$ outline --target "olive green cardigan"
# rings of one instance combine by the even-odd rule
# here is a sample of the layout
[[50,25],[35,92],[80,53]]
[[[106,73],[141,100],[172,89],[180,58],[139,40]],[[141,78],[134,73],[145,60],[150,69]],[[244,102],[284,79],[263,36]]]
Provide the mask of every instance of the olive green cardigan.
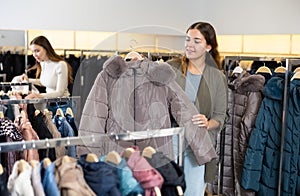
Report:
[[[217,66],[209,55],[206,55],[206,64],[200,84],[198,91],[196,100],[195,105],[199,112],[200,113],[205,115],[209,119],[213,119],[219,122],[220,126],[216,129],[209,131],[212,143],[216,146],[217,135],[223,127],[227,116],[226,114],[227,108],[227,81],[225,76],[223,72],[219,70]],[[177,74],[176,82],[185,90],[185,76],[182,74],[181,61],[180,59],[169,60],[168,62],[174,69]],[[205,182],[212,182],[215,176],[217,167],[216,164],[216,159],[214,159],[210,162],[206,163],[205,170]]]

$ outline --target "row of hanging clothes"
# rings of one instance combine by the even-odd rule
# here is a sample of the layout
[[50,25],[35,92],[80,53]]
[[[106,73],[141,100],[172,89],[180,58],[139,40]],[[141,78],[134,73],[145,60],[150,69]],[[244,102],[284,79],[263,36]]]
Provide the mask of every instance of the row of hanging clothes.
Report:
[[87,154],[81,155],[78,159],[64,155],[51,162],[48,157],[41,161],[32,160],[28,162],[22,159],[15,162],[12,172],[6,181],[0,181],[0,185],[2,185],[2,190],[1,195],[15,195],[38,196],[47,195],[51,196],[68,195],[88,195],[92,196],[96,195],[127,196],[149,196],[153,195],[162,196],[182,195],[185,188],[185,184],[183,172],[179,166],[174,161],[170,160],[160,152],[156,152],[152,147],[145,148],[141,153],[136,146],[124,150],[123,155],[118,154],[116,151],[112,151],[105,155],[98,157],[94,154]]
[[[172,160],[161,152],[156,150],[150,146],[146,147],[142,151],[136,146],[130,146],[119,153],[113,150],[101,156],[91,153],[79,155],[77,159],[66,154],[53,160],[46,156],[43,160],[32,159],[30,160],[20,159],[14,163],[11,174],[6,178],[4,177],[7,171],[5,167],[0,167],[0,185],[1,195],[49,195],[53,196],[58,195],[102,195],[121,196],[126,195],[139,196],[152,196],[150,195],[164,196],[183,195],[185,188],[185,181],[181,165]],[[94,136],[90,138],[71,137],[67,139],[67,144],[73,143],[73,139],[79,142],[73,144],[83,144],[86,142],[100,142],[94,138],[108,138],[104,135],[99,137]],[[47,149],[53,147],[53,143],[46,141],[45,145]],[[128,138],[134,138],[138,136],[135,131],[134,135],[128,135]],[[63,144],[59,140],[55,139],[59,147]],[[6,150],[10,145],[1,148]],[[26,150],[37,150],[29,148]],[[169,130],[162,130],[164,133]],[[122,135],[115,137],[122,138]],[[158,130],[153,130],[157,133]],[[106,145],[101,143],[100,145]]]
[[21,53],[14,51],[7,50],[9,51],[4,51],[0,52],[0,81],[3,82],[11,81],[12,80],[14,76],[23,74],[26,67],[25,66],[25,55]]
[[[220,172],[216,175],[216,179],[214,183],[208,185],[211,192],[226,195],[278,195],[300,195],[300,169],[299,165],[300,161],[300,134],[299,117],[300,105],[299,101],[300,89],[300,79],[299,75],[300,59],[295,59],[289,68],[286,64],[289,60],[276,61],[264,60],[257,57],[233,57],[231,61],[227,61],[228,91],[228,110],[229,118],[217,140],[219,158],[217,167],[222,168]],[[242,60],[250,60],[250,69],[240,65]],[[285,122],[282,120],[287,120],[288,124],[287,128],[284,128]],[[283,98],[286,91],[286,99]],[[284,117],[285,112],[288,115]],[[281,134],[285,131],[284,135]]]
[[[3,142],[25,141],[34,140],[57,138],[66,137],[71,137],[75,136],[74,131],[71,125],[77,126],[72,119],[75,119],[69,114],[65,114],[65,116],[61,116],[60,114],[57,114],[52,117],[52,112],[48,111],[41,112],[37,110],[35,110],[32,104],[27,104],[27,112],[22,111],[14,120],[4,117],[0,119],[0,124],[1,128],[0,133],[0,141]],[[13,152],[5,153],[1,154],[1,164],[8,168],[8,173],[11,173],[13,163],[18,160],[22,158],[29,162],[32,159],[42,159],[48,156],[51,160],[55,160],[55,158],[66,154],[73,157],[76,157],[76,151],[75,146],[70,146],[66,148],[59,147],[50,149],[30,150],[21,152]]]
[[[96,78],[99,73],[103,68],[104,62],[111,56],[115,54],[115,51],[93,50],[65,50],[64,55],[65,60],[72,66],[74,80],[72,90],[72,96],[81,96],[81,108],[80,112],[82,110],[85,103],[87,97]],[[69,52],[80,52],[80,55],[69,54]],[[79,119],[81,114],[78,114]]]
[[[72,108],[68,108],[63,111],[59,106],[55,113],[46,109],[41,111],[35,108],[35,103],[46,103],[72,100],[71,98],[46,99],[26,100],[22,99],[22,94],[13,94],[5,93],[1,97],[0,104],[1,108],[0,113],[0,143],[12,143],[18,141],[26,141],[47,139],[69,137],[76,136],[78,133],[77,128],[77,124],[74,117],[74,113]],[[58,147],[46,149],[15,151],[5,153],[1,153],[0,161],[1,165],[7,169],[7,175],[10,175],[12,171],[14,163],[20,159],[23,159],[27,161],[34,160],[39,160],[48,157],[53,160],[64,155],[68,155],[72,157],[76,157],[76,150],[75,146],[70,146],[66,147]],[[5,86],[16,85],[12,83],[5,83]]]

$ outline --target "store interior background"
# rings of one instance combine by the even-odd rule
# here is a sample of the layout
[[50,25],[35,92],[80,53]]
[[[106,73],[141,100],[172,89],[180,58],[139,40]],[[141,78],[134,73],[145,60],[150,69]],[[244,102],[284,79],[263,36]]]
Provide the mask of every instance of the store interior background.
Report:
[[222,56],[241,55],[267,57],[300,57],[300,51],[300,0],[254,0],[250,1],[228,0],[196,0],[182,1],[178,0],[150,1],[131,0],[123,1],[103,1],[98,0],[72,1],[68,0],[60,1],[56,0],[46,1],[29,0],[25,1],[12,0],[8,1],[0,0],[2,8],[0,14],[0,47],[2,52],[7,50],[29,54],[28,43],[37,35],[45,35],[50,41],[55,49],[60,53],[67,49],[90,50],[109,50],[121,52],[131,50],[155,53],[163,52],[182,53],[184,44],[185,31],[189,25],[197,21],[208,21],[214,26],[217,32],[220,52]]

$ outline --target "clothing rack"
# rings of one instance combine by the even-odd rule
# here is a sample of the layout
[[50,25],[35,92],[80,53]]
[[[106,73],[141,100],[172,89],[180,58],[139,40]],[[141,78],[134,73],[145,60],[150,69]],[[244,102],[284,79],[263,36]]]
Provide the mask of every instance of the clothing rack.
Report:
[[[224,59],[224,70],[231,70],[232,66],[235,66],[234,62],[235,63],[242,61],[280,61],[285,61],[286,58],[284,57],[268,57],[250,56],[225,56]],[[229,73],[229,72],[230,71],[226,72]],[[227,68],[229,69],[226,69]]]
[[[281,136],[280,156],[279,169],[278,190],[278,196],[280,196],[281,191],[282,175],[283,158],[284,152],[283,154],[284,148],[284,142],[285,134],[287,126],[287,110],[288,100],[287,95],[289,87],[290,81],[289,74],[291,71],[293,66],[297,65],[298,67],[300,64],[300,58],[280,57],[277,58],[267,57],[245,56],[225,56],[224,61],[224,69],[226,72],[227,79],[229,76],[229,71],[234,64],[236,62],[243,61],[241,60],[258,61],[276,61],[280,60],[281,62],[285,61],[285,66],[286,70],[285,75],[285,79],[283,101],[282,123]],[[222,151],[225,149],[220,148],[220,153],[219,172],[218,176],[222,175],[221,166],[222,165],[224,152]],[[225,133],[221,132],[221,138],[220,145],[222,146],[225,141]],[[219,177],[218,186],[218,195],[220,194],[220,190],[221,182]],[[227,65],[228,67],[228,71],[227,71],[226,67]]]
[[282,176],[283,162],[284,156],[283,158],[284,152],[284,144],[285,134],[287,126],[287,108],[289,103],[288,102],[288,91],[290,82],[289,73],[291,70],[293,65],[300,65],[300,58],[293,58],[291,59],[287,58],[286,61],[286,66],[285,81],[284,86],[283,105],[282,121],[281,138],[280,154],[279,171],[278,190],[278,196],[282,195],[281,194],[281,188]]
[[84,53],[89,52],[105,53],[113,53],[118,54],[118,51],[114,50],[104,50],[90,49],[92,50],[84,49],[64,49],[63,52],[64,50],[64,54],[63,56],[65,60],[67,56],[68,51],[69,52],[80,52],[80,63],[81,63],[84,57]]
[[[223,171],[224,153],[224,147],[223,149],[225,142],[225,129],[222,129],[220,133],[220,151],[218,167],[218,174],[217,191],[217,195],[221,195],[222,191],[223,179]],[[233,65],[234,67],[235,65],[234,63],[242,61],[257,61],[261,59],[261,57],[251,56],[225,56],[224,59],[224,69],[227,80],[230,76],[230,71]]]
[[[180,55],[182,55],[182,53],[170,52],[153,52],[147,51],[143,52],[143,51],[141,52],[137,52],[145,56],[147,56],[148,59],[152,59],[152,57],[161,57],[159,58],[166,57],[174,57]],[[129,52],[127,51],[123,52],[118,53],[120,54],[126,54]]]
[[[126,54],[131,51],[126,51],[108,50],[98,50],[94,49],[90,50],[82,49],[64,49],[64,58],[66,58],[68,52],[80,52],[81,59],[83,57],[84,53],[89,52],[109,53],[122,54]],[[172,52],[154,52],[146,51],[144,52],[138,52],[140,53],[146,56],[147,56],[148,59],[151,59],[153,55],[154,56],[160,56],[158,57],[166,56],[171,57],[180,55],[180,53]]]
[[33,90],[32,89],[32,83],[28,82],[21,82],[17,83],[9,82],[0,82],[0,87],[4,87],[19,86],[23,86],[28,85],[29,87],[29,91]]
[[75,99],[76,100],[80,100],[80,96],[70,96],[72,97],[67,97],[49,98],[43,98],[27,99],[23,99],[17,100],[19,99],[14,100],[8,99],[0,100],[0,104],[4,105],[15,104],[36,104],[41,103],[58,102],[67,102],[71,101]]
[[237,65],[233,64],[241,61],[257,61],[261,59],[260,57],[250,56],[225,56],[224,59],[224,65],[223,69],[225,72],[225,74],[227,78],[228,79],[230,75],[229,75],[230,73],[230,69],[231,71],[232,66],[236,66]]
[[6,143],[0,143],[0,153],[4,152],[17,151],[21,151],[29,149],[45,149],[61,146],[84,145],[88,143],[99,143],[104,141],[102,140],[108,139],[112,141],[128,141],[144,139],[172,136],[177,135],[178,137],[178,162],[181,167],[183,164],[183,159],[182,155],[184,143],[184,127],[177,127],[173,128],[150,130],[144,131],[130,132],[108,135],[103,133],[101,134],[85,136],[70,137],[62,138],[48,139],[40,140],[22,141]]

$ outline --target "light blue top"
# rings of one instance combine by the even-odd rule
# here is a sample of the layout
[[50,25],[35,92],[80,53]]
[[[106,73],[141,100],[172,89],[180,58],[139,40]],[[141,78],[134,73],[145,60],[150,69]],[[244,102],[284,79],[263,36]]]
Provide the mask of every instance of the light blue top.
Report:
[[200,83],[202,76],[202,74],[193,74],[188,70],[187,69],[186,83],[185,88],[185,92],[186,94],[193,103],[195,104],[196,99]]

